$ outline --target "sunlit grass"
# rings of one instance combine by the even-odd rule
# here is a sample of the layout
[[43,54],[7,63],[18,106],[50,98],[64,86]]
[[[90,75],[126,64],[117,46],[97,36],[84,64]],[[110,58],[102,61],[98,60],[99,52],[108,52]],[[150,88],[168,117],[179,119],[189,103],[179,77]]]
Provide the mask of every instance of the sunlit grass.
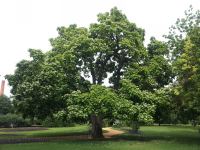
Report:
[[89,127],[86,125],[78,125],[80,126],[70,127],[64,127],[54,128],[50,128],[42,130],[34,131],[25,131],[9,132],[4,132],[0,130],[0,139],[18,138],[33,137],[53,137],[60,136],[73,135],[88,134]]
[[[169,126],[146,126],[141,128],[141,133],[137,135],[130,134],[126,128],[121,128],[125,131],[127,131],[125,134],[118,136],[112,139],[99,140],[69,141],[68,140],[57,142],[36,143],[16,144],[8,144],[0,145],[0,150],[200,150],[200,134],[196,128],[191,127]],[[78,127],[71,127],[67,129],[63,128],[51,128],[50,130],[25,132],[28,136],[45,135],[49,135],[45,133],[49,133],[51,131],[51,135],[59,135],[58,131],[62,134],[63,131],[73,134],[76,130],[80,132],[84,131],[89,127],[85,126],[80,126]]]

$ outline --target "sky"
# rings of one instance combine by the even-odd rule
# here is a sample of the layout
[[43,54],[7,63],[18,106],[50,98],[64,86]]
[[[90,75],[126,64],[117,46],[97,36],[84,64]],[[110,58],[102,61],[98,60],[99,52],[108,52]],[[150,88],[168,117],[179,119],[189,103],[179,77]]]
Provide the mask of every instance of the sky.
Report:
[[[169,27],[175,23],[176,19],[184,16],[184,11],[188,9],[190,4],[196,9],[200,9],[200,0],[0,0],[0,76],[0,80],[2,80],[4,75],[9,74],[13,74],[17,63],[23,59],[28,59],[29,57],[27,50],[30,48],[39,49],[43,50],[44,52],[50,50],[51,46],[49,42],[49,39],[57,36],[57,27],[62,26],[68,26],[71,24],[76,24],[82,27],[88,27],[92,23],[97,22],[97,14],[110,11],[110,9],[116,6],[119,9],[126,15],[130,22],[134,22],[139,27],[145,29],[145,37],[147,44],[150,37],[153,36],[160,40],[163,40],[162,36],[168,33]],[[10,88],[6,83],[5,93],[8,97],[10,94]]]

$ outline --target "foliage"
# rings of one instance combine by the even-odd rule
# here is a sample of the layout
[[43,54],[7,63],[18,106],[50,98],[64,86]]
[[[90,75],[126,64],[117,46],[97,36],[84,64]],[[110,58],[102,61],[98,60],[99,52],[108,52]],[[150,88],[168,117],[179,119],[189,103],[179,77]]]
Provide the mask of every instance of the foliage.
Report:
[[3,95],[1,96],[0,97],[0,115],[10,113],[12,112],[13,107],[10,100],[7,96]]
[[38,110],[36,110],[36,105],[40,98],[37,93],[40,93],[40,86],[39,82],[35,81],[38,76],[39,72],[41,71],[42,65],[44,61],[44,55],[40,50],[36,50],[30,49],[29,51],[30,55],[32,58],[32,60],[23,60],[17,64],[17,68],[14,75],[7,75],[6,78],[8,79],[9,83],[12,87],[11,92],[14,96],[13,98],[14,104],[18,111],[22,113],[23,113],[24,117],[30,116],[30,117],[34,118],[36,112],[37,114]]
[[20,115],[12,114],[7,114],[5,115],[0,115],[0,127],[5,127],[3,128],[8,127],[23,127],[30,126],[30,121],[28,120],[23,119]]
[[86,79],[91,76],[92,80],[92,84],[102,84],[106,78],[110,75],[109,79],[110,83],[113,83],[115,89],[119,89],[119,82],[123,74],[124,70],[129,66],[130,62],[135,62],[140,60],[145,54],[145,50],[143,46],[144,36],[144,31],[136,26],[134,23],[129,22],[125,15],[120,11],[116,8],[112,8],[110,12],[102,13],[98,15],[98,22],[90,25],[89,29],[83,28],[78,28],[75,24],[68,27],[62,27],[58,28],[58,32],[59,36],[55,38],[50,40],[53,47],[53,51],[62,54],[71,51],[73,55],[77,57],[76,63],[79,67],[79,69],[83,72],[85,80]]
[[138,63],[132,63],[125,73],[125,79],[126,79],[130,80],[133,84],[137,85],[141,90],[147,90],[153,92],[157,89],[159,89],[169,84],[172,80],[173,75],[172,72],[172,67],[167,58],[168,57],[169,53],[167,46],[164,42],[159,41],[152,37],[149,44],[148,43],[147,52],[147,56],[142,60]]
[[200,93],[199,88],[200,90],[200,75],[199,77],[200,69],[200,63],[199,59],[200,55],[200,47],[199,42],[200,38],[200,12],[198,11],[194,12],[191,6],[190,9],[185,12],[185,18],[177,20],[176,25],[172,27],[168,36],[167,36],[169,40],[168,44],[172,51],[172,58],[173,70],[176,76],[173,88],[174,95],[173,98],[177,103],[177,110],[178,110],[177,114],[182,117],[178,119],[185,123],[188,123],[188,121],[195,122],[200,114],[199,109],[200,111],[200,103],[199,99]]
[[177,86],[175,87],[176,95],[179,96],[179,95],[185,100],[182,104],[182,106],[186,108],[185,114],[186,113],[187,113],[189,118],[193,120],[195,120],[200,114],[200,104],[199,99],[200,93],[199,88],[200,90],[200,75],[199,77],[200,69],[200,63],[199,59],[200,55],[199,49],[200,51],[200,45],[196,42],[200,40],[199,35],[200,37],[200,27],[196,28],[195,28],[189,33],[188,33],[186,38],[184,42],[184,48],[183,52],[174,64],[175,67],[174,67],[177,73]]
[[172,60],[174,60],[179,56],[182,54],[184,45],[184,40],[187,34],[188,33],[192,31],[194,27],[198,27],[200,24],[200,10],[194,11],[192,6],[191,5],[189,9],[185,11],[185,17],[182,18],[178,18],[175,24],[170,27],[170,30],[168,35],[165,35],[165,36],[168,40],[167,45],[168,43],[169,48],[172,53]]
[[153,115],[155,110],[155,106],[154,104],[156,100],[155,97],[156,99],[155,95],[150,92],[142,90],[139,89],[139,87],[133,84],[128,80],[122,80],[122,87],[119,91],[122,97],[127,99],[133,102],[133,104],[136,108],[137,111],[136,112],[134,116],[132,116],[132,120],[135,121],[146,123],[151,123],[153,122],[153,118],[152,115]]
[[[78,91],[72,93],[67,101],[67,103],[66,114],[69,120],[76,120],[87,119],[92,115],[94,114],[103,118],[108,118],[125,119],[130,119],[130,117],[134,115],[136,109],[132,104],[132,103],[127,100],[120,97],[113,91],[111,89],[98,85],[93,85],[90,90],[90,92],[82,93]],[[61,111],[59,115],[61,116],[65,115],[65,112]]]
[[74,62],[74,57],[69,52],[62,55],[55,55],[53,51],[46,54],[44,54],[39,50],[29,50],[32,60],[24,60],[17,64],[17,68],[14,75],[7,75],[6,78],[8,79],[9,83],[12,87],[11,91],[14,96],[14,103],[18,111],[22,113],[24,117],[28,117],[33,118],[35,117],[43,119],[48,116],[52,116],[56,112],[61,109],[65,107],[65,100],[62,99],[63,95],[77,89],[77,84],[78,80],[83,83],[78,76],[76,68]]
[[42,122],[42,126],[47,127],[60,127],[71,126],[74,124],[69,124],[69,123],[65,121],[67,120],[63,120],[59,118],[56,118],[52,117],[54,118],[49,117],[45,118]]
[[[173,76],[172,71],[172,67],[168,59],[169,53],[169,51],[167,45],[163,42],[157,40],[153,37],[152,37],[149,44],[148,45],[146,50],[147,54],[144,58],[144,59],[137,63],[131,63],[131,64],[125,73],[124,80],[122,80],[122,86],[120,90],[120,92],[125,98],[130,100],[137,104],[138,106],[138,111],[141,113],[138,113],[138,117],[135,117],[135,122],[139,121],[140,122],[148,123],[152,123],[154,119],[156,122],[157,120],[156,116],[157,117],[161,117],[159,113],[160,113],[159,108],[160,110],[161,104],[167,99],[163,99],[164,95],[162,96],[158,94],[160,90],[170,83],[172,80]],[[140,115],[143,115],[147,117],[142,119],[140,119]],[[162,104],[162,107],[163,106],[167,105],[167,101],[166,104]],[[162,118],[164,120],[168,118]],[[169,117],[167,116],[161,116],[164,117]],[[141,121],[144,120],[146,121]]]
[[172,114],[175,114],[176,109],[177,108],[173,106],[175,105],[172,98],[172,91],[169,87],[167,88],[162,88],[156,91],[155,94],[157,98],[156,103],[155,101],[156,108],[154,116],[155,122],[159,124],[159,125],[162,124],[168,124],[175,123],[175,119],[177,119],[178,118],[174,118],[173,119]]

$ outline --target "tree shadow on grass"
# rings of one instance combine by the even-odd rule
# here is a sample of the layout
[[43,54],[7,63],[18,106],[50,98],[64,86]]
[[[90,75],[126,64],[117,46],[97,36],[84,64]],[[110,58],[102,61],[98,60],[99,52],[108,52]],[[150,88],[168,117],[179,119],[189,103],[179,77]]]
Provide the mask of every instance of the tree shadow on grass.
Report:
[[189,144],[187,145],[192,144],[190,145],[195,144],[200,145],[200,134],[198,134],[198,133],[193,136],[189,135],[191,136],[184,135],[186,136],[182,135],[161,135],[163,134],[157,135],[151,135],[139,134],[135,134],[126,133],[119,135],[115,136],[110,139],[103,139],[106,140],[117,141],[117,140],[134,141],[145,142],[156,141],[154,140],[161,141],[173,141],[177,143],[184,144]]

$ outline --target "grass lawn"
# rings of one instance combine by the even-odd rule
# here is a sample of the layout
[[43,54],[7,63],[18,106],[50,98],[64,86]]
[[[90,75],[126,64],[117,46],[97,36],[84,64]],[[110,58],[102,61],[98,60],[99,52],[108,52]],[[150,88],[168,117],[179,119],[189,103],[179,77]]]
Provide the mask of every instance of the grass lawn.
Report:
[[[114,139],[97,140],[77,141],[62,141],[58,142],[38,143],[16,144],[4,144],[0,145],[0,150],[95,150],[151,150],[200,150],[200,135],[196,129],[191,127],[169,126],[150,126],[148,127],[141,127],[141,135],[131,135],[127,133],[114,138]],[[70,131],[74,132],[76,128],[80,130],[80,132],[88,128],[84,125],[83,127],[65,128],[66,132],[70,133]],[[36,135],[34,132],[29,135]],[[57,130],[57,128],[53,128],[52,130]],[[126,127],[122,129],[126,131]],[[37,133],[38,136],[42,134]],[[44,132],[42,131],[36,131],[39,132]]]
[[0,129],[0,139],[22,138],[31,137],[53,137],[60,136],[73,135],[88,134],[88,131],[89,127],[85,125],[84,126],[82,125],[83,126],[69,127],[52,128],[48,128],[47,130],[29,131],[11,132],[5,132],[4,129]]

